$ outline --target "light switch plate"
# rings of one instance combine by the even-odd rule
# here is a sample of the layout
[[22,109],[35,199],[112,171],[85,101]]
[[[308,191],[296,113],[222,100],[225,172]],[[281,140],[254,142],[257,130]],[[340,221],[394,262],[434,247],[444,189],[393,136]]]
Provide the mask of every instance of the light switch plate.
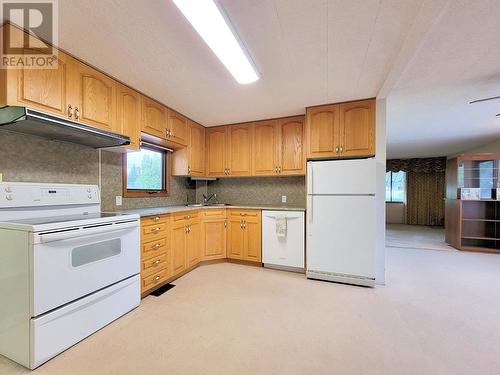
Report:
[[282,195],[281,199],[282,203],[286,203],[287,201],[287,196],[286,195]]
[[121,206],[122,204],[122,196],[116,196],[115,198],[116,202],[116,206]]

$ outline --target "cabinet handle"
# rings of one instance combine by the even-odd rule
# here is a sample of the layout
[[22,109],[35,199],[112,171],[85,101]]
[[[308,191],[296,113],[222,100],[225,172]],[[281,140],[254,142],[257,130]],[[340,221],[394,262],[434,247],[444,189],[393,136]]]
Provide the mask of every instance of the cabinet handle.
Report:
[[224,227],[227,228],[227,220],[225,220],[224,223]]
[[161,244],[160,243],[156,243],[153,247],[153,249],[156,249],[160,248]]
[[160,218],[161,217],[158,216],[154,217],[153,221],[154,220],[156,222],[160,220]]
[[154,265],[156,267],[160,262],[159,258],[158,260],[157,260],[153,263],[153,267]]
[[281,174],[281,166],[279,166],[278,169],[278,174]]
[[243,222],[244,221],[240,220],[240,228],[243,229]]
[[343,153],[343,146],[340,146],[340,153]]
[[188,173],[191,173],[191,169],[189,165],[188,168]]
[[246,220],[244,220],[243,223],[243,229],[246,229]]
[[276,165],[275,170],[276,175],[278,172],[278,168]]
[[79,111],[78,107],[75,107],[74,113],[75,115],[75,119],[78,120],[79,118]]
[[339,146],[336,146],[335,151],[338,155],[339,152]]
[[154,281],[158,281],[160,278],[160,276],[158,275],[152,280]]
[[70,119],[73,115],[73,109],[70,103],[68,106],[68,109],[67,114]]
[[160,227],[155,227],[157,228],[153,228],[151,231],[155,233],[159,232],[161,229]]
[[188,229],[188,233],[192,232],[191,231],[191,227],[189,224]]

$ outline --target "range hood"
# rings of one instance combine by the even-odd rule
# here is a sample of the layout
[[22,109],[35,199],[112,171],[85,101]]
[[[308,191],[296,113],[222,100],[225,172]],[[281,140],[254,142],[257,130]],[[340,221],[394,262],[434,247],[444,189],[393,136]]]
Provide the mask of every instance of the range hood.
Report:
[[119,134],[95,128],[73,121],[24,107],[16,106],[6,106],[0,109],[0,130],[5,130],[38,136],[54,140],[73,143],[95,148],[102,148],[113,147],[130,144],[130,138]]

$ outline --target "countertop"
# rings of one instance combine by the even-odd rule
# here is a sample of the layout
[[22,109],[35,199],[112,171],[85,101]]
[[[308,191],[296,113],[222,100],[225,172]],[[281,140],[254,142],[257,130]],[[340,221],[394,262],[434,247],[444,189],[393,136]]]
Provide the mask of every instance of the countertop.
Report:
[[246,209],[273,210],[286,211],[303,211],[307,210],[303,207],[285,206],[259,205],[241,205],[219,206],[214,205],[204,206],[192,206],[179,205],[175,206],[171,206],[148,208],[133,209],[127,210],[114,211],[115,213],[126,214],[136,214],[142,217],[150,216],[173,213],[177,212],[194,210],[205,209],[219,209],[223,208]]

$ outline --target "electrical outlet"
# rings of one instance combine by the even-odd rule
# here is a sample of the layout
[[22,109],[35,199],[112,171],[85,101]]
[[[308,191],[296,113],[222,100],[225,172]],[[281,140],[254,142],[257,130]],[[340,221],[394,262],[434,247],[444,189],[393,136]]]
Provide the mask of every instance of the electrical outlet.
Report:
[[282,203],[286,203],[287,201],[287,196],[286,195],[282,195],[281,199]]
[[117,196],[115,197],[116,201],[116,206],[121,206],[122,204],[122,196]]
[[0,173],[0,182],[4,181],[3,180],[3,175],[4,174]]

